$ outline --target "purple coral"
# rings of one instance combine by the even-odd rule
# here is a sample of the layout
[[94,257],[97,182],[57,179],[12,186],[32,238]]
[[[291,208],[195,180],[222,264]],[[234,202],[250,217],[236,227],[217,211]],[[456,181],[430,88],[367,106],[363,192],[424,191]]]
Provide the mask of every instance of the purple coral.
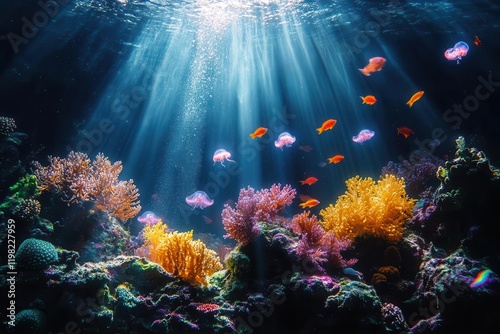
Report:
[[226,238],[231,237],[243,245],[247,244],[259,235],[261,228],[258,223],[261,221],[271,222],[275,220],[280,212],[293,201],[296,191],[289,185],[285,185],[281,190],[281,184],[276,184],[269,189],[265,189],[256,192],[250,185],[247,189],[241,189],[239,195],[235,208],[231,207],[226,203],[222,212],[222,223],[227,233],[224,237]]
[[413,151],[410,155],[409,160],[405,160],[400,163],[396,163],[391,161],[384,167],[382,168],[381,175],[389,174],[404,178],[406,187],[407,194],[412,197],[417,197],[425,190],[435,183],[438,184],[438,181],[435,175],[438,167],[444,165],[444,160],[438,158],[434,156],[426,150],[419,150],[421,149]]

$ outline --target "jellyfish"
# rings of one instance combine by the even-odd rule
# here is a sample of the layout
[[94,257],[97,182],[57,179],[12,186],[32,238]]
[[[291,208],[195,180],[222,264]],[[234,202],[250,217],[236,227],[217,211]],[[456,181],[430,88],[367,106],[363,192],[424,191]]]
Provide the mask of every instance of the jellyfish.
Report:
[[157,216],[154,212],[150,211],[147,211],[137,218],[138,221],[147,225],[153,225],[161,221],[161,218]]
[[368,140],[372,138],[375,134],[375,132],[367,129],[362,129],[357,136],[353,136],[352,139],[354,142],[363,144],[363,142]]
[[226,167],[225,166],[223,163],[224,159],[225,160],[232,162],[236,162],[234,160],[228,159],[231,157],[231,153],[227,151],[224,149],[219,149],[215,151],[213,157],[214,165],[218,162],[220,162],[222,166]]
[[185,199],[187,204],[191,206],[193,210],[197,208],[203,209],[210,206],[214,203],[214,200],[209,198],[207,194],[203,191],[196,191]]
[[296,138],[291,135],[291,134],[287,132],[284,132],[279,135],[277,140],[274,143],[276,147],[281,149],[284,147],[282,146],[290,147],[296,140]]
[[466,56],[469,49],[469,47],[465,42],[461,41],[459,41],[459,42],[455,44],[453,48],[451,48],[447,49],[444,53],[444,55],[447,60],[457,60],[457,65],[464,55],[465,56]]

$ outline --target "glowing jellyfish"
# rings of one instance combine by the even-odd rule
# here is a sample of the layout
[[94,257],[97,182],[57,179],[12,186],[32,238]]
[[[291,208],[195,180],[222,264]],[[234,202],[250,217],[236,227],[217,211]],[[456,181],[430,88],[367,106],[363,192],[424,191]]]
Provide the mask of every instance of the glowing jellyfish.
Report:
[[215,151],[213,157],[214,165],[218,162],[222,163],[220,164],[225,167],[224,163],[223,165],[224,160],[230,161],[231,162],[235,162],[234,160],[228,159],[231,157],[231,153],[229,152],[224,149],[219,149]]
[[457,65],[464,55],[465,56],[466,56],[469,49],[469,47],[465,42],[461,41],[457,42],[453,48],[451,48],[447,49],[444,53],[445,58],[448,60],[457,60]]
[[282,146],[290,147],[296,140],[296,138],[291,135],[291,134],[287,132],[284,132],[279,135],[277,140],[274,143],[276,147],[281,149],[284,147]]
[[153,225],[161,221],[161,218],[157,216],[154,212],[150,211],[147,211],[137,218],[138,221],[147,225]]
[[197,208],[203,209],[210,206],[214,203],[214,200],[209,198],[207,194],[203,191],[196,191],[196,192],[189,196],[185,199],[187,204],[191,206],[193,210]]
[[357,136],[353,136],[352,139],[354,142],[363,144],[363,142],[368,140],[372,138],[375,134],[375,132],[367,129],[362,129]]

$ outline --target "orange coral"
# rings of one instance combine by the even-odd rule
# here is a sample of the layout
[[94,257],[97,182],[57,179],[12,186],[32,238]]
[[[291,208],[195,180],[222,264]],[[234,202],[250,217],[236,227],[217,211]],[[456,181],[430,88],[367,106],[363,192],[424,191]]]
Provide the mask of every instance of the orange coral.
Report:
[[347,189],[346,193],[339,197],[335,205],[330,204],[327,208],[320,211],[325,229],[329,231],[334,231],[338,238],[351,240],[362,235],[371,235],[393,241],[399,241],[402,236],[404,222],[412,217],[412,209],[415,203],[415,199],[410,199],[405,192],[404,179],[390,175],[386,175],[376,183],[370,178],[354,177],[346,181]]
[[37,162],[33,163],[36,169],[34,173],[38,180],[41,191],[48,190],[62,194],[62,199],[69,203],[77,203],[81,201],[94,201],[97,209],[106,211],[109,215],[124,221],[137,215],[141,209],[138,190],[132,180],[119,182],[118,178],[123,168],[120,160],[113,164],[100,152],[92,163],[85,153],[71,151],[67,158],[62,158],[49,156],[50,166],[43,167]]
[[193,241],[193,231],[185,232],[166,232],[167,226],[160,221],[156,224],[152,226],[146,226],[143,231],[145,242],[140,253],[147,253],[146,257],[152,261],[161,265],[165,270],[174,276],[196,285],[202,285],[207,284],[207,278],[223,267],[216,252],[207,248],[204,243],[199,240]]

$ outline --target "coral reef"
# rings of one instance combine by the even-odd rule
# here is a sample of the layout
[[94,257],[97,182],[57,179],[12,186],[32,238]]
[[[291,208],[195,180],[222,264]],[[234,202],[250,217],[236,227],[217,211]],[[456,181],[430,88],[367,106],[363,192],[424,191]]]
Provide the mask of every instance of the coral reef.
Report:
[[339,239],[353,240],[357,237],[368,235],[379,237],[391,241],[399,241],[402,236],[405,221],[412,217],[412,210],[415,200],[409,198],[405,191],[404,180],[391,175],[386,175],[376,183],[370,178],[355,177],[346,181],[347,189],[346,193],[338,198],[335,206],[331,204],[326,208],[320,211],[325,229],[329,231],[334,231]]
[[296,191],[289,185],[285,185],[281,190],[281,184],[275,184],[269,189],[263,189],[256,192],[253,188],[241,189],[239,195],[235,208],[231,207],[226,203],[222,212],[222,223],[227,233],[225,237],[230,237],[243,245],[247,244],[258,236],[261,230],[258,223],[262,221],[268,222],[272,222],[277,218],[278,214],[283,211],[286,206],[290,205],[296,195]]
[[207,278],[223,267],[216,252],[207,248],[200,240],[193,241],[193,231],[180,233],[176,231],[174,232],[165,232],[167,227],[161,221],[154,225],[145,227],[143,235],[145,242],[142,248],[142,252],[146,254],[147,258],[154,262],[159,264],[168,272],[174,276],[196,285],[207,285]]
[[36,169],[34,173],[38,179],[41,191],[48,190],[61,194],[62,200],[70,203],[77,203],[81,201],[91,201],[95,203],[97,209],[105,211],[110,215],[124,221],[137,215],[141,209],[138,198],[139,194],[133,180],[119,182],[118,178],[123,168],[120,160],[112,164],[103,154],[98,154],[92,163],[86,154],[72,151],[67,158],[62,158],[49,156],[49,166],[43,167],[38,161],[32,162]]

